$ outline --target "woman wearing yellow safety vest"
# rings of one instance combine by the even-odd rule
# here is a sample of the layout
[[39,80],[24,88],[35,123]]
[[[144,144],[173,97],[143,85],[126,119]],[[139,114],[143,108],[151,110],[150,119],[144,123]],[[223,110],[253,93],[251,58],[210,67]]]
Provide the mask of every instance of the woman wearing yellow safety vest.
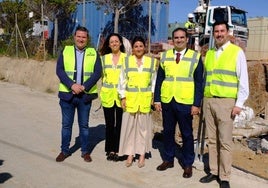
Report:
[[157,60],[151,57],[145,56],[145,40],[141,37],[135,37],[132,42],[133,55],[126,57],[126,61],[124,62],[120,76],[119,85],[118,89],[121,100],[121,104],[124,110],[122,122],[121,137],[120,135],[119,156],[128,156],[126,162],[126,166],[129,167],[132,165],[135,155],[139,156],[138,166],[139,168],[144,167],[145,163],[145,154],[150,152],[152,144],[152,126],[151,113],[150,115],[152,101],[156,78],[156,66]]
[[107,156],[107,160],[112,161],[118,161],[119,159],[118,155],[120,134],[121,129],[122,115],[123,111],[121,107],[120,100],[117,90],[120,72],[123,61],[124,62],[126,55],[122,37],[118,34],[112,32],[106,39],[100,51],[102,63],[103,70],[102,79],[102,86],[100,91],[100,95],[101,103],[103,108],[105,121],[106,125],[106,130],[105,151]]

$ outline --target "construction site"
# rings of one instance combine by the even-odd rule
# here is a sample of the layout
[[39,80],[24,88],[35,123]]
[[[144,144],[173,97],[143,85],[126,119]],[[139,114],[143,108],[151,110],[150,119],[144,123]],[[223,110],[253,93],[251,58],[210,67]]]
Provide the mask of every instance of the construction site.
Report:
[[[251,114],[245,113],[245,120],[234,126],[233,135],[234,146],[233,159],[233,168],[252,175],[264,180],[264,185],[268,183],[268,99],[268,45],[268,17],[263,17],[251,18],[247,20],[246,28],[242,27],[240,21],[240,27],[235,27],[235,23],[239,25],[239,15],[235,22],[230,22],[229,25],[233,25],[232,35],[232,42],[240,46],[244,49],[247,59],[249,78],[250,94],[245,106],[253,110]],[[53,96],[53,99],[56,98],[58,87],[58,78],[56,77],[55,70],[56,61],[47,61],[43,60],[46,55],[44,47],[45,43],[41,43],[38,53],[38,60],[19,58],[12,58],[4,56],[0,57],[0,79],[2,84],[6,87],[5,82],[25,86],[33,92],[36,91],[45,93]],[[198,23],[198,29],[194,28],[205,35],[192,36],[196,39],[194,49],[202,52],[201,41],[207,41],[205,50],[214,43],[208,42],[211,36],[208,35],[209,32],[204,27],[207,23],[204,15],[208,14],[202,8],[205,2],[199,1],[201,7],[197,7],[196,12],[192,12],[196,17],[195,19]],[[203,140],[200,146],[196,151],[199,157],[202,156],[202,162],[207,160],[206,134],[200,130],[200,117],[194,117],[194,135],[198,143],[198,135],[203,134]],[[156,112],[152,111],[154,127],[153,125],[153,132],[157,139],[161,140],[162,122],[161,116]],[[158,53],[172,47],[172,41],[164,43],[157,43],[151,45],[151,53]],[[218,6],[214,8],[221,14],[223,13],[221,9],[227,10],[227,14],[235,13],[243,15],[245,12],[234,7],[220,7]],[[102,110],[100,110],[94,117],[103,122]],[[175,136],[179,146],[181,143],[179,129]],[[16,187],[38,187],[34,183],[33,186],[13,186]],[[14,90],[21,89],[19,86],[14,85]],[[53,149],[51,153],[52,156],[58,152]],[[99,99],[96,99],[95,104],[97,107],[99,104]],[[13,144],[8,144],[2,141],[3,145],[11,146]],[[29,145],[35,141],[29,141]],[[39,187],[50,187],[48,185]],[[206,11],[211,10],[206,7]],[[53,106],[54,109],[59,106]],[[203,24],[203,28],[199,27]],[[197,184],[192,187],[197,187]],[[241,29],[239,31],[234,29]],[[71,166],[74,164],[68,164]]]

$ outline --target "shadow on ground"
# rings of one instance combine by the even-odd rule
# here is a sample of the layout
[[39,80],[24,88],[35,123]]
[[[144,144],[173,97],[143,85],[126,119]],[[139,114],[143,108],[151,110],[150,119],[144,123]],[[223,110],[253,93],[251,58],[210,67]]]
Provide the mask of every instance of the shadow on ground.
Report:
[[[0,172],[0,184],[2,184],[9,179],[13,177],[10,173],[6,172],[2,172],[1,174]],[[2,166],[4,161],[5,160],[1,160],[0,158],[0,166]]]
[[[92,152],[97,145],[102,141],[105,140],[105,125],[103,124],[101,124],[95,127],[90,127],[89,130],[89,137],[90,145],[89,152],[92,153]],[[81,143],[78,135],[75,139],[75,143],[70,149],[71,153],[75,153],[81,146]]]

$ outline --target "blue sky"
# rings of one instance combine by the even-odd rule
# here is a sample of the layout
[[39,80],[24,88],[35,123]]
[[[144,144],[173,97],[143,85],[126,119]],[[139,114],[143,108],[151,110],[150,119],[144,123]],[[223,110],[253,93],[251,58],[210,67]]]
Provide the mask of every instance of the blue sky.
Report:
[[[211,5],[232,5],[241,9],[243,9],[247,11],[247,16],[248,18],[257,17],[268,17],[268,0],[211,0]],[[185,22],[187,19],[187,14],[194,11],[198,4],[198,0],[170,0],[169,9],[169,23],[179,22],[180,23]]]

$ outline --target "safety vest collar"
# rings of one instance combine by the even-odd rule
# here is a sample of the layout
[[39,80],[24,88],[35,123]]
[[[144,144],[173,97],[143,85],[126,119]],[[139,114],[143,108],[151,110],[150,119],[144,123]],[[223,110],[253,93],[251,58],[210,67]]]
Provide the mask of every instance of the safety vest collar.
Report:
[[[193,73],[195,69],[195,65],[197,61],[198,63],[199,53],[194,51],[192,52],[194,53],[190,56],[184,55],[182,59],[180,60],[182,61],[186,61],[190,63],[190,69],[189,67],[188,77],[192,77],[191,76]],[[173,61],[175,62],[173,57],[171,57],[171,53],[170,52],[172,51],[173,53],[173,50],[170,50],[168,51],[163,52],[161,60],[161,63],[164,63],[168,61]],[[176,79],[170,80],[171,81],[175,81],[173,80],[180,81],[191,81],[193,80],[189,80],[184,78],[176,77]],[[167,78],[167,81],[169,81],[169,80]],[[187,52],[189,50],[188,48]],[[169,55],[166,54],[168,53]]]
[[[144,88],[136,86],[132,87],[129,87],[129,85],[126,86],[126,91],[131,92],[151,92],[152,87],[150,84],[149,86]],[[125,69],[124,69],[126,73],[127,74],[131,72],[137,72],[137,67],[131,67],[130,62],[130,58],[132,57],[132,60],[134,56],[128,56],[127,56],[125,60]],[[154,72],[155,66],[154,62],[154,58],[150,58],[151,64],[150,62],[150,67],[143,66],[143,73],[150,74],[153,72]],[[147,62],[147,58],[149,58],[150,57],[143,56],[143,61],[146,62]],[[145,66],[145,63],[144,64]]]

